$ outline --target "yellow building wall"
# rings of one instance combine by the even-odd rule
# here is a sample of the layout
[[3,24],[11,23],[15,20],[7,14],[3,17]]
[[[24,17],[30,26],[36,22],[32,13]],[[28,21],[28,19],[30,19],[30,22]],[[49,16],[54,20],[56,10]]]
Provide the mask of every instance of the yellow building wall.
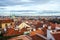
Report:
[[2,24],[2,28],[5,28],[5,24]]
[[7,24],[8,27],[11,23],[6,23],[2,23],[2,28],[3,30],[6,26],[5,25]]

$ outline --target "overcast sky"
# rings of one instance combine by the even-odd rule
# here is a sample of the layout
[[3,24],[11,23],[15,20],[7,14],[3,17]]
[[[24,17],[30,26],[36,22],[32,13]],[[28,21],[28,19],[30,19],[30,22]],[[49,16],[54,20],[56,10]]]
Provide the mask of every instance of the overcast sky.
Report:
[[[13,14],[21,16],[28,16],[26,15],[31,16],[48,16],[46,15],[51,16],[49,15],[53,16],[58,15],[59,17],[60,13],[60,0],[0,0],[0,15],[7,15],[5,16]],[[56,12],[56,13],[55,14],[55,12]]]

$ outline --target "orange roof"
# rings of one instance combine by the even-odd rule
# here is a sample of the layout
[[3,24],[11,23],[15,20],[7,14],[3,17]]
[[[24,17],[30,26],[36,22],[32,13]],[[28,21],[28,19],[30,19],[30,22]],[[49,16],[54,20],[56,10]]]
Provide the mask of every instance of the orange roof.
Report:
[[52,34],[55,39],[56,40],[60,40],[60,33],[56,33]]
[[31,36],[37,35],[35,34],[38,33],[43,35],[45,33],[41,30],[35,30],[37,31],[33,31],[30,33],[30,37]]
[[9,23],[14,21],[11,19],[2,19],[4,20],[0,20],[0,23]]

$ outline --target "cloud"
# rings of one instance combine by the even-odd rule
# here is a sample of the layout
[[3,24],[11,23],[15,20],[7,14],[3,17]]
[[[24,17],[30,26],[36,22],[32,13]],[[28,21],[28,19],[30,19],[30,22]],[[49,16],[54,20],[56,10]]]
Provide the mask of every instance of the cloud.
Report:
[[7,15],[11,15],[9,14],[11,13],[15,14],[14,13],[17,15],[20,15],[18,14],[23,15],[46,15],[44,16],[49,15],[58,15],[60,13],[51,14],[53,13],[47,14],[49,13],[41,13],[44,11],[49,11],[47,12],[52,11],[58,11],[59,13],[60,9],[60,0],[0,0],[0,13],[4,13],[1,15],[5,15],[7,12]]
[[18,5],[24,5],[31,4],[33,2],[29,0],[0,0],[0,6],[7,6]]
[[0,6],[6,6],[17,5],[31,5],[34,4],[32,5],[39,4],[44,4],[50,1],[51,0],[0,0]]

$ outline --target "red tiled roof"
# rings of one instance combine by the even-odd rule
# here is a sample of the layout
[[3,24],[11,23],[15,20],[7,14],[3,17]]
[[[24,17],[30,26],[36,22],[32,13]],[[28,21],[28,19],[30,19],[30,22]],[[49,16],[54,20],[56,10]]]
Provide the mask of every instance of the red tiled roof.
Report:
[[7,20],[3,19],[5,20],[0,20],[0,23],[9,23],[14,21],[11,19],[5,19]]
[[52,34],[55,39],[56,40],[60,40],[60,33],[55,33],[57,34]]
[[37,35],[35,34],[38,33],[44,35],[44,32],[41,30],[35,30],[37,31],[33,31],[30,33],[30,37],[31,36]]

